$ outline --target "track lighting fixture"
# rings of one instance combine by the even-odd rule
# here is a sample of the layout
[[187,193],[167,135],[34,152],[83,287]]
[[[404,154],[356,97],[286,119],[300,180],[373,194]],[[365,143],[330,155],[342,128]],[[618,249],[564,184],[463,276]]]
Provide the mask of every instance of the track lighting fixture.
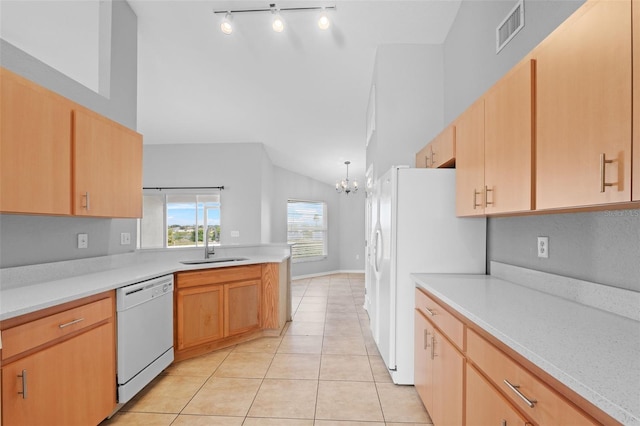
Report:
[[272,27],[273,31],[279,33],[283,32],[284,28],[284,21],[281,16],[279,12],[275,9],[272,9],[272,13],[274,14],[274,18],[272,23]]
[[301,7],[279,8],[274,3],[269,4],[269,8],[260,9],[228,10],[213,11],[214,14],[224,14],[224,17],[220,25],[220,29],[224,34],[228,35],[233,32],[232,19],[232,14],[260,12],[269,12],[273,15],[272,28],[275,32],[283,32],[285,28],[285,22],[281,14],[282,12],[297,11],[320,11],[322,12],[317,22],[320,29],[325,30],[329,28],[331,24],[327,11],[332,10],[336,10],[336,6],[321,6]]
[[318,27],[323,30],[324,30],[328,29],[330,25],[330,21],[325,11],[320,16],[320,17],[318,21]]
[[232,33],[233,29],[231,21],[232,21],[232,17],[231,13],[227,12],[224,19],[223,20],[220,27],[222,32],[227,35],[229,35]]

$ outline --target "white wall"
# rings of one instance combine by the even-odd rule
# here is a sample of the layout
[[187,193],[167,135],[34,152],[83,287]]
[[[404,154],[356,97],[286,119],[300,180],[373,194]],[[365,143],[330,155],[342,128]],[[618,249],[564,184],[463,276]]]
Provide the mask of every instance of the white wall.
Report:
[[376,96],[375,103],[376,131],[367,148],[367,168],[373,163],[373,179],[381,176],[393,165],[404,165],[415,166],[415,154],[442,129],[444,124],[443,117],[444,94],[443,83],[443,57],[441,45],[414,45],[398,44],[379,46],[376,53],[375,67],[373,71],[373,80]]
[[[177,187],[225,186],[221,194],[221,244],[254,244],[268,241],[263,239],[263,206],[268,207],[268,198],[262,189],[270,187],[267,167],[264,163],[266,154],[262,144],[254,143],[245,144],[184,144],[144,145],[143,187]],[[239,237],[231,237],[231,231],[239,231]],[[269,215],[271,211],[267,210],[264,214]]]
[[454,119],[478,98],[583,3],[585,0],[524,0],[525,17],[525,26],[500,53],[496,54],[495,30],[498,24],[503,20],[516,4],[516,0],[503,0],[483,1],[466,0],[462,3],[444,44],[444,82],[445,96],[444,119],[447,124]]

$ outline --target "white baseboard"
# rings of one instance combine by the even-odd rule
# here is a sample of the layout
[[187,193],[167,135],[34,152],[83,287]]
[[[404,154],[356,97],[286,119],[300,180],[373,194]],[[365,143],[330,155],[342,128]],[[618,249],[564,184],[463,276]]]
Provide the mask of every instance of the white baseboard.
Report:
[[363,274],[366,272],[363,270],[338,270],[334,271],[330,271],[312,274],[302,275],[296,276],[292,276],[292,280],[311,278],[332,275],[339,274],[343,274],[347,273],[352,274]]

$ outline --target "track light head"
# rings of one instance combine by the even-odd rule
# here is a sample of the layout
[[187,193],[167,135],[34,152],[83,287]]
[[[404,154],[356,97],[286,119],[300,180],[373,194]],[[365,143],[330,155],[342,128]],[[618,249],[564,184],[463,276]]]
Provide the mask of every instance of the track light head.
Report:
[[224,18],[222,22],[220,27],[222,32],[227,35],[230,35],[233,31],[232,22],[231,24],[232,18],[232,17],[231,13],[227,13]]
[[273,31],[280,33],[283,32],[284,28],[284,21],[279,12],[277,11],[276,10],[275,15],[272,24]]
[[318,21],[318,27],[323,30],[324,30],[328,29],[331,23],[325,11],[320,16],[320,17]]

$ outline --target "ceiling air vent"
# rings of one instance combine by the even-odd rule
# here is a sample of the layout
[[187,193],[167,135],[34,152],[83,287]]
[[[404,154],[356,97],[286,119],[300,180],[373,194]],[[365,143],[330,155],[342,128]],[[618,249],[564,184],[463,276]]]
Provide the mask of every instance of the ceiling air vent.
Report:
[[510,12],[504,20],[500,23],[496,29],[496,53],[499,53],[509,42],[524,26],[524,5],[523,0],[520,0]]

